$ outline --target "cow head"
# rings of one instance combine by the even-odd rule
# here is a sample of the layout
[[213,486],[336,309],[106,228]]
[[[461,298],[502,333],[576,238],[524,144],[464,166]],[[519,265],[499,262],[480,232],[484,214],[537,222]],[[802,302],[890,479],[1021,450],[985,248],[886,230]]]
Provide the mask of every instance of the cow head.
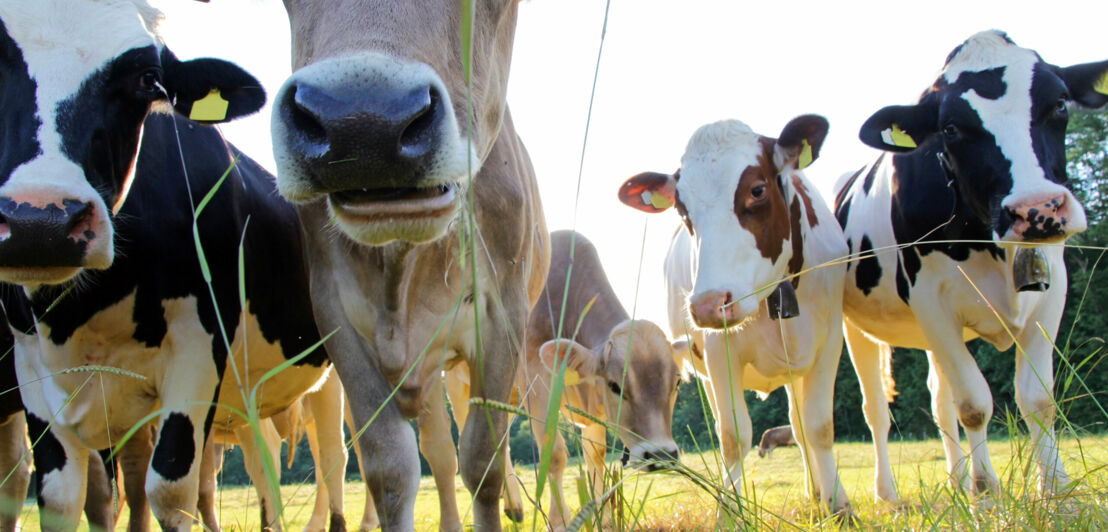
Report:
[[337,226],[354,241],[377,246],[396,240],[417,243],[432,241],[444,235],[457,215],[471,181],[491,149],[502,121],[517,7],[515,0],[473,0],[471,79],[467,85],[461,41],[462,1],[446,0],[428,2],[343,0],[323,2],[285,0],[291,25],[294,72],[281,89],[275,101],[272,124],[273,141],[280,194],[297,203],[325,198]]
[[972,215],[991,228],[997,240],[1016,242],[1057,242],[1086,229],[1085,211],[1065,185],[1067,180],[1064,139],[1068,116],[1068,102],[1074,101],[1086,107],[1100,107],[1108,102],[1108,61],[1061,68],[1044,62],[1036,52],[1016,46],[1004,33],[993,30],[974,35],[949,54],[943,73],[914,106],[888,106],[871,116],[861,128],[860,137],[869,146],[896,152],[910,152],[917,149],[940,156],[924,162],[943,166]]
[[567,358],[567,386],[576,379],[602,390],[604,411],[607,421],[614,423],[618,420],[617,434],[629,451],[632,466],[654,470],[661,467],[660,462],[676,460],[679,453],[671,432],[672,416],[680,375],[677,363],[681,356],[681,345],[672,345],[660,328],[647,320],[624,321],[612,330],[607,341],[593,350],[571,340],[561,339],[545,342],[540,349],[540,358],[546,368],[555,367],[556,353]]
[[143,122],[151,108],[173,109],[206,122],[219,122],[256,111],[264,102],[264,93],[255,79],[230,63],[209,59],[181,62],[163,46],[155,31],[161,14],[138,0],[87,2],[5,0],[0,3],[0,164],[0,280],[30,286],[59,283],[70,279],[83,269],[109,268],[114,258],[112,216],[125,199],[131,180]]
[[794,183],[794,175],[817,158],[828,129],[827,119],[814,115],[804,115],[794,119],[785,126],[777,140],[758,135],[743,123],[734,120],[722,121],[703,126],[694,133],[687,146],[679,171],[673,174],[643,173],[626,180],[619,192],[620,201],[648,213],[661,212],[675,206],[694,242],[696,253],[695,284],[687,305],[692,319],[698,327],[720,329],[738,326],[746,317],[751,316],[784,276],[798,271],[803,263],[799,230],[802,202]]

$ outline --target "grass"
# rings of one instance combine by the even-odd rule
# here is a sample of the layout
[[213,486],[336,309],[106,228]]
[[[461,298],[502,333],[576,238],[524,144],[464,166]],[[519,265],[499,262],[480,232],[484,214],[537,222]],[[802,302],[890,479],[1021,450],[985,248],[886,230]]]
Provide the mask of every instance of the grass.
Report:
[[[902,503],[898,506],[873,502],[873,452],[869,443],[839,443],[834,447],[839,470],[861,530],[985,529],[990,530],[1044,530],[1055,529],[1100,530],[1108,527],[1108,436],[1062,437],[1060,450],[1077,488],[1067,497],[1043,498],[1036,492],[1036,468],[1030,464],[1029,440],[1019,436],[989,442],[990,452],[1001,479],[1002,491],[986,504],[971,502],[963,494],[952,491],[947,482],[942,447],[938,440],[890,443],[890,450]],[[778,448],[770,459],[759,459],[753,451],[746,458],[746,502],[757,502],[745,514],[755,518],[739,525],[752,530],[838,529],[838,524],[815,511],[805,495],[800,456],[796,447]],[[630,473],[621,490],[627,503],[625,528],[639,530],[716,530],[732,528],[717,521],[717,504],[711,493],[676,472]],[[222,488],[217,498],[224,530],[257,530],[260,521],[253,487]],[[281,486],[287,530],[300,530],[309,520],[315,492],[314,485],[296,484]],[[438,499],[430,476],[422,478],[418,496],[415,521],[417,530],[438,530]],[[355,530],[361,517],[365,490],[361,481],[347,481],[345,505],[348,527]],[[683,466],[711,478],[720,478],[714,452],[684,455]],[[535,468],[521,465],[516,469],[524,484],[525,501],[535,493]],[[565,470],[567,501],[576,509],[574,482],[581,469],[573,463]],[[505,530],[543,530],[543,525],[535,526],[529,501],[524,524],[501,520]],[[21,519],[26,530],[38,530],[38,507],[28,503]],[[455,483],[461,513],[466,521],[470,498],[460,481]],[[117,528],[125,529],[126,509]]]

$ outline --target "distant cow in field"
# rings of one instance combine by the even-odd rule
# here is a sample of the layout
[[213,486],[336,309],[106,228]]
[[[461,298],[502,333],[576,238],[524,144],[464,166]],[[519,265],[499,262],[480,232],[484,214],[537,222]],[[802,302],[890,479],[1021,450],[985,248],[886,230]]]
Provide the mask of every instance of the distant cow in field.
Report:
[[763,432],[758,449],[759,458],[772,457],[772,453],[775,448],[783,446],[790,446],[796,444],[793,434],[792,427],[788,425],[768,429]]
[[[1061,243],[1087,226],[1084,209],[1067,187],[1064,139],[1070,102],[1097,108],[1108,102],[1108,61],[1061,68],[1044,62],[1035,51],[1016,46],[1003,32],[985,31],[971,37],[949,54],[942,72],[915,105],[885,107],[870,117],[859,132],[865,144],[887,151],[872,164],[845,176],[836,187],[836,214],[856,261],[849,266],[844,298],[846,339],[862,386],[865,414],[873,434],[876,455],[876,498],[897,501],[886,445],[890,422],[881,367],[890,368],[891,346],[914,347],[928,351],[933,412],[942,434],[951,482],[981,493],[999,486],[986,446],[987,426],[994,406],[988,385],[964,342],[979,336],[1003,351],[1016,344],[1016,400],[1029,429],[1044,491],[1065,487],[1070,481],[1060,461],[1054,431],[1052,344],[1064,308],[1067,280]],[[1014,285],[1013,263],[1021,252],[1038,254],[1049,270],[1033,292]],[[959,439],[958,420],[966,430],[971,456],[969,478]]]
[[[74,529],[85,497],[89,449],[111,449],[131,427],[154,419],[158,426],[144,487],[157,521],[166,530],[188,530],[195,516],[202,454],[210,428],[233,431],[247,424],[236,414],[251,400],[263,419],[285,408],[324,376],[328,363],[311,312],[295,210],[277,196],[272,177],[203,123],[217,123],[256,111],[266,99],[258,81],[234,65],[214,59],[179,61],[156,35],[161,14],[140,0],[0,2],[3,86],[0,110],[6,126],[0,134],[0,280],[22,286],[0,293],[15,340],[15,361],[30,432],[38,441],[33,454],[44,529]],[[259,382],[268,371],[304,352],[306,356],[263,383]],[[253,444],[255,435],[245,430],[238,438]],[[278,518],[270,509],[262,519],[269,524]]]
[[[658,326],[646,320],[631,320],[611,288],[595,248],[584,236],[567,230],[551,233],[552,262],[545,290],[528,318],[524,359],[519,372],[518,389],[529,414],[533,437],[540,448],[544,445],[547,409],[553,372],[565,363],[563,402],[613,427],[629,451],[630,465],[653,470],[677,459],[679,452],[672,435],[672,414],[680,377],[678,364],[687,342],[672,344]],[[604,458],[607,450],[606,425],[564,409],[562,415],[582,429],[582,444],[594,500],[603,493]],[[549,470],[551,477],[551,506],[548,512],[550,528],[558,530],[567,526],[569,514],[562,493],[562,475],[568,456],[563,436],[556,434]]]
[[[414,3],[405,0],[305,2],[286,0],[292,35],[293,73],[275,97],[272,128],[280,194],[298,204],[311,267],[312,299],[321,330],[336,331],[327,344],[346,389],[357,426],[373,425],[359,438],[367,479],[384,530],[411,530],[419,472],[416,441],[407,419],[419,416],[444,370],[463,363],[469,370],[472,397],[507,401],[522,348],[526,315],[541,293],[549,260],[547,235],[533,169],[511,121],[505,99],[518,2],[473,2],[467,40],[462,40],[462,3],[446,0]],[[483,531],[500,530],[499,504],[504,468],[498,454],[507,425],[506,413],[488,408],[479,415],[469,415],[459,438],[461,477],[474,498],[473,521]]]
[[761,136],[739,121],[729,120],[701,126],[689,141],[678,173],[642,173],[625,181],[618,195],[625,204],[646,212],[659,212],[675,207],[685,226],[673,236],[665,264],[671,332],[676,336],[690,335],[693,355],[703,354],[704,367],[729,482],[739,482],[742,457],[751,449],[752,429],[742,391],[749,389],[765,394],[784,384],[790,396],[790,420],[815,483],[816,496],[831,512],[850,511],[831,451],[833,439],[832,402],[835,375],[841,351],[841,299],[845,265],[825,265],[846,255],[845,240],[829,209],[800,170],[817,158],[829,126],[824,118],[808,114],[789,121],[777,139]]

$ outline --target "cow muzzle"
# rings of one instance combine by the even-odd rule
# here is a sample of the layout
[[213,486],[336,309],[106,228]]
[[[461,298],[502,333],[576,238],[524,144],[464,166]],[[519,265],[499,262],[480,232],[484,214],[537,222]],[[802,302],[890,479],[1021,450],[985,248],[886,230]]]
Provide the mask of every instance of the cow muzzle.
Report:
[[39,200],[29,197],[0,196],[0,280],[22,285],[58,284],[75,276],[82,268],[103,269],[109,267],[113,258],[110,227],[105,222],[96,202],[67,197],[59,201]]
[[680,454],[678,447],[672,442],[659,446],[650,445],[634,446],[630,448],[625,447],[621,463],[625,466],[650,472],[667,469],[678,462]]
[[1087,224],[1083,208],[1069,192],[1064,189],[1056,192],[1037,194],[1011,201],[1006,201],[1002,207],[1004,212],[1012,221],[1010,228],[1001,238],[1008,241],[1049,243],[1062,241],[1071,236],[1085,230]]
[[739,302],[733,301],[731,291],[712,290],[691,296],[689,300],[689,313],[695,325],[700,328],[720,330],[738,325],[745,314],[739,307]]
[[327,59],[301,69],[288,80],[276,99],[272,128],[280,194],[293,201],[307,201],[325,195],[340,228],[357,241],[375,245],[394,240],[421,242],[441,237],[459,209],[470,175],[478,170],[466,139],[461,138],[449,96],[441,80],[428,65],[402,62],[378,53]]

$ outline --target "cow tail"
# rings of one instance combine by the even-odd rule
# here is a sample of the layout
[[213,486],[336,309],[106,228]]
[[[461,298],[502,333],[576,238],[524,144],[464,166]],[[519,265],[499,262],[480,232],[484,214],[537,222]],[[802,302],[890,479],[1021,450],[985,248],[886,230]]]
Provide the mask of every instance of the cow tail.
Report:
[[896,384],[892,372],[892,356],[893,350],[892,346],[887,343],[879,343],[880,358],[880,364],[883,380],[883,386],[886,396],[887,402],[893,402],[894,398],[898,393],[896,390]]

